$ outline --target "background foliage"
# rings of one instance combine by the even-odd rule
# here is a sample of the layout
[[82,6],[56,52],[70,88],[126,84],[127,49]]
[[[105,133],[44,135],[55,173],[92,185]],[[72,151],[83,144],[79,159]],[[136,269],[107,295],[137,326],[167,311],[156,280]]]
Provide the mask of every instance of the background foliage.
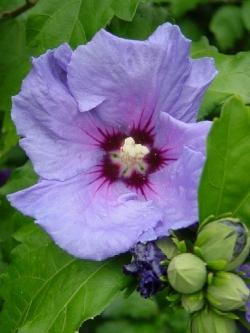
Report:
[[[27,218],[23,217],[8,204],[5,195],[34,183],[37,179],[26,157],[17,144],[18,139],[10,116],[11,97],[19,91],[21,82],[30,67],[30,57],[38,55],[66,41],[73,47],[86,42],[102,27],[122,37],[140,39],[147,38],[157,26],[167,21],[178,24],[185,35],[194,41],[191,51],[192,57],[214,56],[219,74],[210,87],[203,101],[198,119],[212,119],[221,115],[215,122],[208,140],[208,156],[202,177],[199,195],[200,216],[201,220],[212,214],[217,215],[228,212],[241,217],[249,224],[250,218],[250,187],[248,174],[250,167],[250,111],[248,105],[250,101],[250,0],[55,0],[0,0],[0,187],[0,333],[73,333],[79,329],[83,333],[110,333],[114,332],[129,333],[180,333],[185,332],[187,317],[185,313],[167,309],[164,300],[165,295],[159,295],[156,300],[143,300],[135,292],[128,297],[122,290],[131,282],[121,273],[121,266],[126,258],[122,257],[101,263],[87,262],[70,257],[53,244],[47,236]],[[10,171],[12,175],[3,187],[3,179]],[[93,320],[90,319],[106,309],[104,313]]]

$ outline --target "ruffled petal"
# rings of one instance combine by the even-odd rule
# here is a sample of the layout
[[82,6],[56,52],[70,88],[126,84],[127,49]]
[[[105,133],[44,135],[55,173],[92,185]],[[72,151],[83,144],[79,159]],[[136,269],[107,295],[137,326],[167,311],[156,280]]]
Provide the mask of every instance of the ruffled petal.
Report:
[[71,91],[75,97],[79,104],[80,110],[84,112],[96,107],[100,115],[106,122],[131,126],[145,118],[145,122],[153,115],[158,115],[161,108],[161,96],[163,93],[166,99],[171,100],[177,98],[179,94],[179,83],[185,81],[188,76],[190,64],[188,57],[188,50],[189,44],[177,27],[167,24],[172,32],[172,37],[169,42],[159,45],[150,41],[135,41],[119,38],[103,30],[97,33],[90,43],[78,47],[74,53],[68,69],[68,80]]
[[151,116],[154,111],[157,99],[157,73],[160,69],[158,68],[161,62],[161,55],[158,47],[151,46],[146,42],[125,40],[114,36],[102,29],[87,45],[79,46],[74,53],[68,71],[68,80],[71,91],[78,102],[80,110],[84,112],[96,107],[100,116],[106,122],[110,124],[132,126],[138,123],[142,116],[146,122]]
[[[208,86],[217,74],[214,59],[206,57],[199,59],[192,60],[188,56],[190,41],[183,36],[178,26],[173,26],[168,23],[158,27],[149,39],[152,43],[157,44],[160,48],[165,46],[166,56],[169,65],[167,69],[159,73],[158,79],[163,82],[162,87],[160,90],[158,105],[161,111],[165,111],[175,118],[187,122],[192,122],[196,120],[198,110],[204,94]],[[183,76],[182,79],[178,79],[178,72],[184,71],[183,64],[179,71],[175,69],[177,66],[181,66],[181,62],[185,63],[189,63],[189,68],[188,75]],[[168,91],[168,79],[170,84],[172,84],[172,90]],[[176,80],[174,84],[172,83]]]
[[71,254],[80,258],[100,260],[119,254],[128,250],[138,242],[139,238],[145,231],[155,227],[161,218],[161,214],[151,201],[139,200],[137,196],[120,183],[101,187],[96,184],[90,185],[88,176],[82,175],[64,182],[42,180],[37,185],[11,195],[8,198],[13,206],[19,210],[24,214],[35,218],[37,223],[48,232],[58,245]]
[[165,109],[162,107],[164,110],[177,119],[187,122],[193,122],[196,120],[200,105],[204,95],[209,85],[214,78],[217,74],[214,63],[214,59],[205,57],[204,58],[191,61],[191,67],[190,74],[185,83],[180,89],[180,93],[178,99],[174,101],[171,107],[167,105]]
[[178,160],[162,170],[152,175],[151,181],[154,192],[150,196],[158,206],[164,216],[161,223],[156,228],[157,236],[164,236],[168,235],[171,229],[177,229],[187,227],[198,221],[198,206],[197,193],[200,176],[205,158],[203,154],[199,152],[196,152],[186,147],[185,147],[181,156]]
[[182,153],[185,146],[188,147],[194,151],[201,152],[204,156],[206,152],[206,139],[212,123],[209,121],[203,121],[196,123],[185,123],[181,121],[176,119],[165,113],[161,113],[156,131],[155,146],[163,150],[166,149],[166,157],[171,160],[178,159]]
[[93,143],[93,140],[86,134],[86,130],[93,132],[98,124],[98,120],[93,113],[90,115],[80,113],[74,99],[68,90],[66,73],[65,71],[68,63],[72,55],[72,50],[65,44],[55,50],[49,52],[33,60],[33,66],[31,71],[23,83],[21,92],[13,98],[12,118],[16,125],[18,134],[23,137],[20,142],[20,144],[32,161],[36,172],[43,178],[64,180],[88,169],[98,161],[101,153]]
[[119,38],[103,30],[97,33],[90,43],[78,47],[74,53],[68,68],[68,79],[70,90],[78,102],[80,110],[84,112],[96,108],[101,117],[109,123],[127,125],[136,124],[143,118],[146,122],[152,115],[157,118],[159,112],[164,111],[176,118],[188,121],[194,120],[196,115],[201,98],[207,86],[216,74],[212,59],[191,60],[189,56],[190,41],[184,37],[177,26],[166,23],[157,29],[155,33],[146,41],[135,41]]
[[70,47],[67,43],[63,44],[61,46],[54,50],[54,57],[58,64],[63,70],[63,71],[67,72],[67,67],[71,59],[72,55],[72,51]]

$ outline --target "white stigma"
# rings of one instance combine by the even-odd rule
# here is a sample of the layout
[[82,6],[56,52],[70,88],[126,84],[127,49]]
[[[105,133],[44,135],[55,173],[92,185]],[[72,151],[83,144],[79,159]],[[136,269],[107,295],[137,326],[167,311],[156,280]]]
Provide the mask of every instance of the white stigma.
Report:
[[131,137],[127,137],[129,138],[126,138],[124,143],[122,147],[121,148],[121,158],[124,160],[133,160],[133,161],[142,159],[150,152],[148,148],[145,146],[141,144],[136,144],[134,139]]
[[144,159],[145,156],[151,152],[148,147],[141,144],[136,144],[134,139],[131,137],[127,137],[122,145],[118,151],[111,152],[111,159],[114,164],[118,164],[120,168],[120,175],[123,177],[128,177],[135,171],[142,174],[146,173],[148,167],[148,163]]

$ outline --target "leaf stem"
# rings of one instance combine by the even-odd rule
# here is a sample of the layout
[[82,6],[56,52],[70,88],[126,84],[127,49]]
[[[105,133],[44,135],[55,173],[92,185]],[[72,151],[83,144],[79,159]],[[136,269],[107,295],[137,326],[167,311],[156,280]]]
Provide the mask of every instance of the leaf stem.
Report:
[[1,13],[0,14],[0,19],[13,18],[14,18],[20,15],[26,11],[34,6],[38,1],[39,0],[26,0],[26,2],[22,5],[19,6],[12,10],[4,11]]

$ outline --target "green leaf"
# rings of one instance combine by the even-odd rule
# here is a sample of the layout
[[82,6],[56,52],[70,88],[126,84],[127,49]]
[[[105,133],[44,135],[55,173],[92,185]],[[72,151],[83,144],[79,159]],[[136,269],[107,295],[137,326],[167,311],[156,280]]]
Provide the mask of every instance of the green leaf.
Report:
[[114,14],[114,11],[112,7],[114,0],[82,0],[82,4],[80,12],[80,19],[82,23],[87,39],[90,40],[96,32],[107,25],[110,21]]
[[83,44],[86,40],[84,31],[79,20],[79,15],[82,2],[81,0],[55,0],[57,1],[40,0],[38,3],[30,12],[27,23],[27,35],[29,47],[33,48],[33,52],[39,54],[44,52],[49,48],[53,48],[64,42],[69,42],[74,41],[74,44],[79,43]]
[[208,89],[202,102],[199,118],[202,119],[212,113],[217,109],[225,102],[227,98],[235,94],[239,95],[245,103],[250,103],[250,52],[242,52],[235,55],[227,55],[221,54],[213,47],[209,46],[209,45],[204,37],[200,42],[194,43],[193,42],[191,54],[193,58],[200,58],[206,56],[213,57],[215,60],[215,64],[218,71],[218,74]]
[[132,19],[139,1],[140,0],[129,0],[127,1],[119,0],[56,0],[52,1],[48,0],[40,0],[36,6],[29,12],[27,24],[28,45],[33,49],[33,53],[40,54],[49,48],[53,48],[64,42],[68,42],[74,47],[91,39],[96,32],[107,25],[115,14],[126,21]]
[[12,174],[10,179],[4,186],[0,187],[0,256],[4,262],[8,262],[10,259],[10,254],[11,250],[15,247],[17,243],[12,236],[21,226],[31,222],[30,218],[24,216],[13,208],[10,205],[5,197],[8,194],[20,190],[24,188],[32,185],[36,182],[38,177],[33,171],[30,163],[26,163],[25,165],[19,168],[15,169]]
[[138,292],[133,292],[129,297],[125,298],[123,294],[116,298],[105,311],[103,314],[103,318],[115,318],[119,319],[123,317],[127,317],[135,319],[150,319],[160,314],[156,302],[151,299],[145,299],[140,296]]
[[11,207],[9,203],[5,198],[1,198],[0,203],[0,256],[2,259],[2,261],[6,263],[10,261],[10,254],[12,250],[17,244],[16,240],[12,237],[15,232],[23,225],[31,222],[31,219],[22,215]]
[[174,16],[177,17],[184,15],[187,12],[197,7],[198,5],[203,4],[208,2],[208,0],[190,0],[186,1],[180,0],[170,0],[168,1],[171,5],[171,10]]
[[208,56],[215,57],[216,53],[218,53],[218,51],[216,47],[212,45],[210,45],[208,39],[204,36],[202,37],[201,37],[199,41],[196,41],[191,44],[191,56],[194,58],[198,58],[202,57],[206,55]]
[[60,5],[53,15],[51,15],[42,28],[39,32],[38,36],[36,40],[42,50],[55,47],[65,42],[71,43],[71,39],[74,38],[74,43],[76,43],[75,39],[79,38],[78,42],[82,44],[86,41],[84,31],[78,18],[79,13],[81,4],[81,0],[73,0],[69,1],[63,5]]
[[[18,141],[18,136],[17,138],[15,127],[11,119],[10,110],[10,106],[4,113],[3,117],[4,117],[3,125],[1,129],[0,130],[0,139],[1,137],[0,146],[0,158],[1,164],[4,159],[5,156],[10,150],[12,148],[16,145]],[[5,95],[6,97],[8,96],[10,100],[10,95]]]
[[132,20],[134,15],[135,15],[136,9],[140,1],[141,0],[125,0],[127,1],[121,0],[117,0],[113,2],[112,7],[114,9],[116,16],[123,20],[127,21],[131,21]]
[[102,28],[107,26],[110,22],[114,15],[116,15],[122,19],[125,20],[131,21],[135,13],[139,0],[101,0],[82,0],[82,4],[80,12],[79,17],[83,26],[87,39],[88,41],[92,38],[94,34]]
[[83,28],[83,26],[79,19],[77,19],[73,30],[71,34],[70,43],[71,47],[76,48],[79,44],[83,44],[86,40],[86,37],[85,32]]
[[12,260],[8,272],[3,275],[0,290],[1,294],[5,301],[2,313],[0,315],[0,331],[6,333],[32,333],[36,332],[51,333],[74,333],[85,320],[92,318],[101,312],[126,284],[126,278],[122,273],[123,258],[118,257],[102,262],[85,261],[72,257],[61,250],[51,241],[47,235],[33,224],[21,229],[16,235],[16,239],[22,243],[13,250]]
[[244,29],[241,11],[241,8],[234,6],[230,6],[226,5],[219,8],[215,13],[212,18],[210,25],[210,29],[214,34],[218,44],[221,48],[221,49],[225,50],[233,47],[236,41],[243,37]]
[[[19,77],[22,73],[16,73],[16,70],[20,63],[25,59],[27,55],[25,35],[25,23],[21,20],[4,20],[0,22],[0,32],[1,36],[0,43],[0,47],[2,51],[0,54],[0,73],[1,77],[0,92],[0,110],[4,111],[9,108],[10,104],[9,94],[13,92],[17,88],[17,84],[14,82],[10,82],[9,75],[13,79]],[[18,83],[20,83],[20,78]]]
[[134,293],[127,299],[117,298],[102,315],[102,323],[97,328],[98,333],[124,332],[133,333],[156,333],[181,333],[186,332],[187,323],[188,317],[184,310],[174,310],[168,307],[166,300],[166,294],[162,295],[163,299],[162,298],[163,305],[158,304],[152,299],[145,300],[138,294]]
[[19,6],[24,4],[24,1],[22,0],[1,0],[0,3],[0,12],[5,11],[13,10],[14,9]]
[[159,6],[154,6],[151,4],[145,3],[147,4],[142,4],[138,6],[138,9],[134,17],[132,22],[125,22],[117,18],[113,19],[109,27],[112,32],[117,35],[126,38],[137,39],[141,40],[145,39],[161,24],[167,21],[169,15],[167,9]]
[[33,185],[38,180],[38,176],[35,173],[30,162],[27,162],[21,167],[15,169],[12,174],[10,179],[5,185],[0,188],[0,195],[5,195],[21,190],[25,188]]
[[193,19],[186,18],[182,18],[178,23],[179,26],[182,32],[186,37],[191,39],[191,40],[195,41],[199,40],[202,36],[202,33],[197,23],[192,20]]
[[0,47],[1,51],[0,56],[0,112],[4,112],[4,123],[1,131],[2,139],[1,145],[0,158],[13,146],[17,143],[17,138],[14,126],[10,118],[11,96],[15,95],[19,90],[21,81],[25,74],[26,74],[29,67],[29,63],[27,59],[27,54],[25,34],[25,23],[21,20],[4,20],[0,22],[0,33],[1,37],[0,42]]
[[244,105],[243,101],[238,97],[232,97],[223,105],[221,117],[215,120],[208,138],[207,147],[207,158],[201,180],[199,191],[199,204],[200,222],[210,215],[218,216],[221,214],[231,212],[234,216],[243,218],[250,228],[250,179],[249,175],[250,165],[250,156],[249,152],[250,142],[250,111],[249,107]]
[[245,0],[242,5],[241,10],[242,17],[243,21],[244,24],[246,29],[249,31],[250,31],[250,19],[249,21],[250,13],[250,0]]
[[146,323],[142,321],[136,322],[131,322],[125,319],[121,320],[113,321],[107,321],[105,322],[97,328],[96,333],[118,333],[116,332],[127,333],[166,333],[166,329],[162,327],[159,328],[159,325],[156,325],[154,322],[150,323]]

